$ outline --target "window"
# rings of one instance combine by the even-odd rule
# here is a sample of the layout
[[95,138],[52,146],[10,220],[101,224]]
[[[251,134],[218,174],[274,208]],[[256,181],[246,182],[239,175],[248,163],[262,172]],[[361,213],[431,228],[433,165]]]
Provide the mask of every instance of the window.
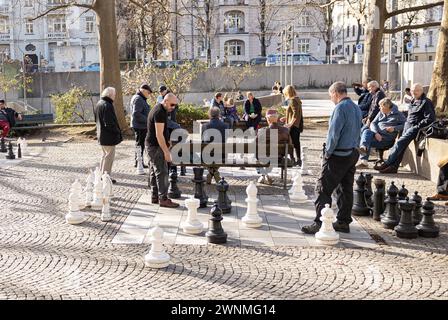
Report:
[[310,51],[310,39],[298,39],[298,53],[309,53]]
[[434,43],[433,35],[433,31],[429,31],[428,34],[428,45],[426,46],[431,47],[433,47],[433,41]]
[[352,37],[355,37],[356,31],[356,27],[357,26],[353,25],[352,30]]
[[431,54],[428,58],[428,61],[433,61],[433,57]]
[[419,47],[420,34],[419,33],[415,33],[414,38],[414,47]]
[[48,19],[48,31],[51,33],[61,33],[66,32],[66,21],[65,16],[60,16],[58,17],[52,17]]
[[[66,4],[67,2],[67,0],[48,0],[47,4],[50,5],[57,5]],[[32,0],[31,2],[33,2]]]
[[348,38],[350,35],[350,26],[347,26],[346,35]]
[[88,16],[90,17],[86,17],[86,33],[93,33],[94,31],[95,21],[95,17],[93,16]]
[[50,43],[49,46],[49,62],[52,63],[55,61],[55,52],[57,45],[56,43]]
[[233,33],[244,32],[245,28],[244,23],[244,13],[240,11],[230,11],[225,14],[224,25],[224,32],[227,33]]
[[198,43],[198,56],[203,57],[207,56],[206,55],[206,52],[204,43],[206,43],[202,40],[201,39]]
[[224,51],[226,56],[243,56],[245,55],[244,48],[245,50],[245,45],[243,41],[239,40],[229,40],[231,41],[226,41],[224,47]]
[[9,19],[4,18],[0,18],[0,34],[9,34]]
[[24,7],[31,7],[33,6],[33,2],[35,1],[32,0],[25,0]]
[[310,15],[307,13],[303,13],[300,17],[299,15],[299,20],[298,22],[300,27],[306,27],[311,25],[310,20]]
[[32,20],[28,19],[27,18],[25,25],[25,30],[26,34],[34,34],[34,22]]

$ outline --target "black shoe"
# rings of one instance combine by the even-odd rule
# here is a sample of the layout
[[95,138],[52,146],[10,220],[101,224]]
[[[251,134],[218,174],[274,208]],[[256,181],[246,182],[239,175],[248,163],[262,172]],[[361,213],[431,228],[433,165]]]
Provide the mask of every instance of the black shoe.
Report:
[[350,229],[349,224],[342,222],[338,221],[334,223],[333,222],[333,226],[335,230],[335,231],[343,233],[350,233]]
[[322,225],[315,222],[311,225],[305,226],[301,229],[303,233],[308,234],[315,234],[320,231]]
[[143,168],[146,169],[150,168],[149,167],[148,165],[143,164]]
[[113,183],[114,185],[118,183],[117,182],[115,179],[110,180],[112,181],[112,185]]

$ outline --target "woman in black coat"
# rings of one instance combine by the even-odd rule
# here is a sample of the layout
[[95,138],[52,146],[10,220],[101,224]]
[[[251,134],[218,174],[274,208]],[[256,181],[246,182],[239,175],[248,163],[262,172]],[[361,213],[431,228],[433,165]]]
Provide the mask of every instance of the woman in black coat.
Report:
[[262,108],[261,104],[259,100],[255,98],[252,92],[248,92],[247,95],[247,99],[245,103],[244,108],[245,110],[244,119],[247,123],[247,128],[253,128],[257,130],[262,118]]

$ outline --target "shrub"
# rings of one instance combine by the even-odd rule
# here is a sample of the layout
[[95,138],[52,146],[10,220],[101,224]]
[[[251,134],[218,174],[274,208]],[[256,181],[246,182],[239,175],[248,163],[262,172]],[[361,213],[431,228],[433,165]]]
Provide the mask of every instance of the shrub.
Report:
[[177,123],[179,123],[181,127],[187,130],[192,130],[193,126],[193,122],[197,120],[208,119],[208,110],[205,110],[203,107],[191,104],[180,104],[176,116]]
[[74,87],[65,93],[52,95],[50,96],[52,104],[54,105],[56,113],[56,117],[55,122],[61,124],[65,124],[70,123],[75,121],[75,119],[80,119],[84,124],[86,121],[86,111],[83,105],[84,100],[90,96],[87,91],[78,87]]

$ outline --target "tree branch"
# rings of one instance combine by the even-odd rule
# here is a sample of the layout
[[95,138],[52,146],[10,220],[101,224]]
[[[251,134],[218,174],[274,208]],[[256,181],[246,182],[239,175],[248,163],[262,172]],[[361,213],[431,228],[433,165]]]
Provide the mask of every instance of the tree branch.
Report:
[[440,20],[439,22],[433,22],[420,24],[403,26],[392,29],[384,29],[384,33],[387,34],[393,34],[397,33],[401,31],[409,30],[413,30],[418,29],[432,27],[440,26],[441,24]]
[[94,10],[93,5],[81,4],[75,2],[71,2],[66,4],[53,7],[40,14],[34,18],[31,19],[31,21],[33,21],[41,18],[45,16],[54,11],[67,8],[74,6],[88,9],[89,10]]
[[444,3],[444,1],[439,1],[437,2],[419,6],[409,7],[393,11],[386,14],[386,19],[405,13],[409,12],[413,12],[423,10],[432,8],[438,6],[442,6]]

